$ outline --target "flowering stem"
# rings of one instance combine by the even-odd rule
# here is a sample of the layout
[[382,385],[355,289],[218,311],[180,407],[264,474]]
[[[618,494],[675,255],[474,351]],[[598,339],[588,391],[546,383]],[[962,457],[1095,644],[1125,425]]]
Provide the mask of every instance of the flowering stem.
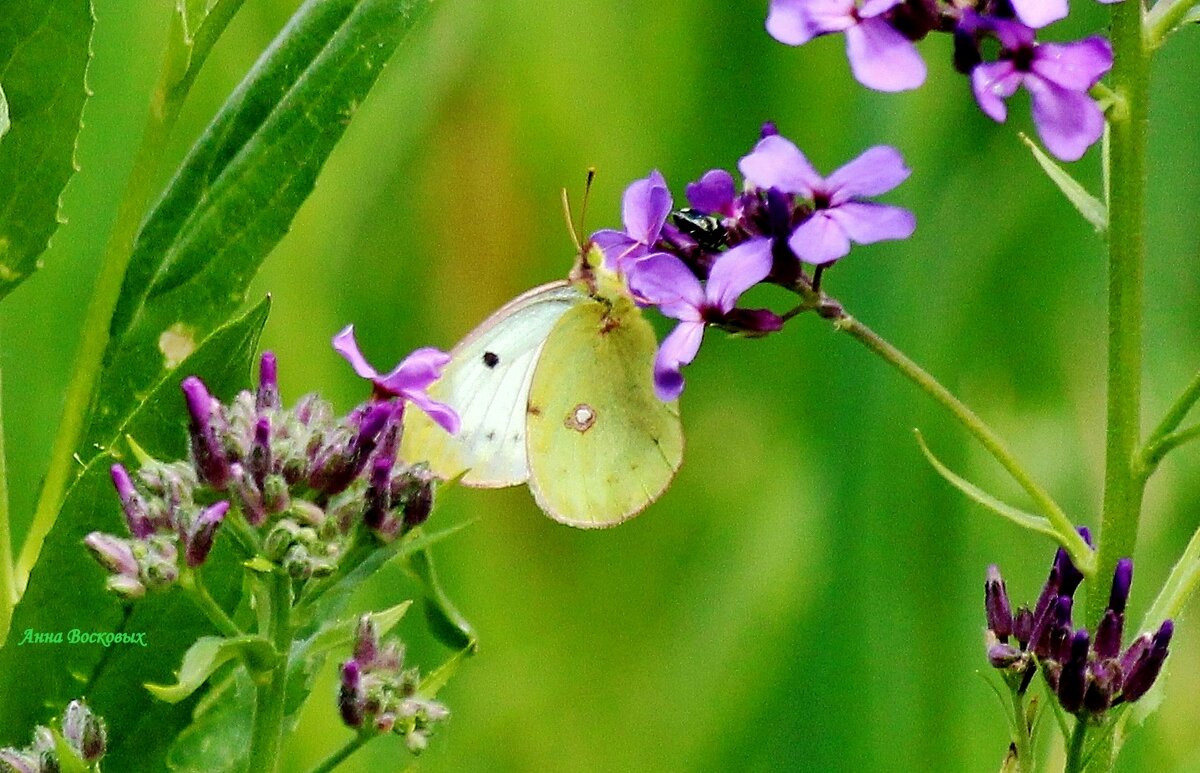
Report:
[[1011,689],[1010,693],[1015,720],[1013,742],[1016,751],[1017,769],[1018,773],[1033,773],[1034,768],[1032,756],[1031,728],[1027,718],[1026,707],[1023,693],[1015,689]]
[[1110,79],[1116,98],[1108,113],[1110,139],[1108,386],[1105,483],[1102,521],[1097,550],[1097,582],[1090,583],[1086,620],[1099,621],[1107,604],[1112,575],[1118,560],[1134,555],[1144,486],[1135,464],[1140,441],[1141,367],[1142,352],[1146,155],[1150,52],[1143,38],[1141,2],[1131,2],[1112,5],[1112,43],[1115,57]]
[[312,769],[309,773],[328,773],[334,769],[370,740],[378,735],[367,733],[360,733]]
[[2,414],[0,414],[0,642],[6,637],[11,621],[13,609],[18,597],[15,581],[11,537],[9,500],[8,496],[6,455],[4,443],[4,434]]
[[276,666],[266,675],[266,680],[257,687],[249,763],[248,770],[270,773],[276,771],[280,755],[285,708],[288,660],[291,644],[291,591],[290,578],[281,571],[275,570],[255,576],[255,597],[259,615],[260,633],[273,644],[279,656]]
[[179,582],[194,603],[205,615],[219,632],[228,637],[242,636],[244,633],[216,602],[207,591],[197,571],[190,569],[184,569],[180,575]]
[[180,111],[195,76],[211,48],[244,0],[223,0],[211,8],[202,39],[191,40],[185,36],[181,16],[175,16],[141,140],[101,261],[101,267],[87,310],[62,413],[38,502],[16,568],[16,584],[22,590],[47,534],[52,527],[75,472],[75,451],[81,440],[92,397],[109,340],[110,324],[139,229],[155,190],[156,172]]
[[844,313],[834,319],[836,328],[847,333],[890,364],[949,411],[988,451],[1029,495],[1054,528],[1058,540],[1070,554],[1073,562],[1086,577],[1094,572],[1095,562],[1091,550],[1075,530],[1074,525],[1055,501],[1026,471],[993,430],[968,407],[947,390],[942,384],[900,351],[858,320]]
[[1087,721],[1077,720],[1070,739],[1064,773],[1083,773],[1085,760],[1084,756],[1086,736],[1088,728]]

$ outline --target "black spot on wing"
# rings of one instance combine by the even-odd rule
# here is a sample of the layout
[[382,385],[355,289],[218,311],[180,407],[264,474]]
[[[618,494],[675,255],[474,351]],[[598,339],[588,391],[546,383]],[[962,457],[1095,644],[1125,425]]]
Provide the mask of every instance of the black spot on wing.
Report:
[[499,356],[493,352],[487,350],[482,356],[483,364],[490,369],[494,368],[499,364],[500,360]]

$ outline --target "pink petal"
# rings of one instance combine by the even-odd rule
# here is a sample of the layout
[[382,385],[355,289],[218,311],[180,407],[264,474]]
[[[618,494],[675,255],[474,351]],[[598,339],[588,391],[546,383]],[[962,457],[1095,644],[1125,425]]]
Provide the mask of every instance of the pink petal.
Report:
[[739,169],[747,180],[758,188],[775,188],[783,192],[811,196],[813,189],[823,187],[824,181],[794,144],[782,136],[774,135],[761,139],[751,152],[740,160]]
[[684,321],[680,323],[663,341],[656,355],[654,366],[655,391],[660,400],[665,402],[677,399],[683,390],[684,382],[681,372],[681,367],[693,361],[701,346],[704,329],[703,322]]
[[823,265],[831,263],[845,256],[850,251],[850,240],[840,225],[829,215],[829,210],[819,210],[797,228],[788,240],[789,246],[802,261],[814,265]]
[[860,19],[872,18],[883,14],[902,2],[902,0],[864,0],[859,7],[857,14]]
[[881,18],[868,18],[846,31],[847,52],[852,71],[859,82],[868,87],[879,91],[892,92],[917,88],[924,82],[926,75],[925,64],[912,42]]
[[1024,80],[1032,98],[1033,116],[1039,135],[1049,151],[1058,158],[1065,161],[1078,160],[1103,133],[1105,121],[1100,109],[1087,93],[1062,88],[1053,83],[1031,75]]
[[971,72],[972,88],[977,102],[983,112],[994,120],[1002,123],[1006,120],[1007,112],[1004,100],[1012,95],[1021,83],[1023,78],[1022,74],[1016,71],[1011,62],[1000,61],[978,65]]
[[672,208],[672,198],[663,177],[658,171],[654,169],[647,178],[636,180],[628,186],[623,198],[623,222],[627,233],[631,238],[648,247],[658,240],[661,229]]
[[446,404],[431,398],[422,390],[406,390],[402,396],[421,409],[450,434],[457,434],[460,428],[460,418],[453,408]]
[[451,355],[430,346],[415,350],[403,360],[385,377],[379,380],[379,385],[396,394],[409,390],[423,390],[427,388],[441,376],[441,370],[451,361]]
[[1036,50],[1031,68],[1034,73],[1064,88],[1079,91],[1086,91],[1096,84],[1112,67],[1113,57],[1111,46],[1104,38],[1093,36],[1077,42],[1063,44],[1049,43],[1040,45]]
[[831,196],[831,204],[837,205],[855,196],[874,196],[890,191],[906,179],[911,173],[898,150],[888,146],[876,146],[869,149],[831,174],[826,183],[827,189]]
[[766,23],[767,32],[779,42],[795,46],[804,44],[819,34],[844,30],[854,24],[854,0],[771,0]]
[[911,236],[916,226],[915,216],[909,211],[899,207],[871,202],[850,202],[826,211],[828,216],[836,222],[853,242],[867,244],[885,240],[905,239]]
[[1067,0],[1011,0],[1011,4],[1021,22],[1032,28],[1040,28],[1064,18],[1068,15],[1068,5]]
[[705,294],[700,282],[678,257],[664,253],[653,253],[632,265],[627,277],[628,285],[635,296],[657,306],[664,315],[677,319],[691,321],[700,319],[699,309],[705,303]]
[[364,358],[356,342],[352,325],[348,325],[333,338],[333,349],[340,354],[350,363],[356,374],[365,379],[375,379],[379,374]]
[[770,273],[772,266],[772,241],[767,238],[756,238],[734,247],[718,257],[711,269],[705,291],[709,301],[723,313],[728,313],[736,304],[739,297],[747,290],[761,281]]

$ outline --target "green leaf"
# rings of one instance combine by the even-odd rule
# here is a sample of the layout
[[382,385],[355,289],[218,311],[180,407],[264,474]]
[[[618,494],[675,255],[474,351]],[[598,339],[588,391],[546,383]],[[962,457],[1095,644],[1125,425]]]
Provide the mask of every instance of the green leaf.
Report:
[[172,42],[171,54],[166,65],[171,71],[168,76],[172,92],[170,98],[181,99],[185,96],[216,41],[243,4],[245,0],[176,0],[176,17],[172,35],[178,36]]
[[1102,233],[1108,229],[1108,214],[1106,205],[1086,190],[1080,183],[1048,155],[1031,139],[1022,132],[1020,138],[1030,150],[1038,164],[1084,219],[1088,221],[1098,233]]
[[74,155],[83,106],[88,93],[84,78],[89,60],[93,18],[90,0],[0,0],[0,73],[3,77],[5,120],[7,126],[0,163],[0,299],[6,295],[40,266],[38,259],[60,223],[60,196],[76,168]]
[[422,680],[417,691],[423,696],[430,698],[436,697],[437,693],[446,685],[457,671],[462,662],[475,653],[475,646],[471,645],[456,652],[441,665]]
[[[348,646],[353,640],[361,616],[357,615],[324,626],[310,638],[295,645],[293,654],[299,653],[308,656],[327,653],[332,650]],[[382,611],[369,613],[377,633],[381,638],[399,623],[411,605],[411,601],[408,600]]]
[[459,611],[442,588],[438,579],[431,552],[426,546],[412,554],[409,565],[415,574],[424,584],[427,592],[424,608],[433,633],[442,643],[453,649],[468,649],[474,651],[477,646],[477,635],[472,625]]
[[1047,519],[1018,509],[1007,504],[949,470],[929,449],[919,431],[915,431],[916,438],[921,450],[930,464],[944,479],[971,499],[997,514],[1023,527],[1048,536],[1057,540],[1057,533]]
[[0,139],[8,132],[11,125],[9,110],[7,99],[2,87],[0,87]]
[[[107,470],[116,457],[106,451],[87,466],[69,492],[14,615],[12,628],[0,657],[0,745],[21,743],[36,722],[45,722],[75,697],[86,695],[92,708],[110,720],[106,769],[156,770],[175,731],[190,721],[190,701],[175,705],[157,702],[140,685],[147,681],[168,682],[186,649],[198,638],[214,631],[179,588],[149,595],[128,608],[104,589],[106,574],[81,543],[84,536],[94,530],[122,534],[126,530]],[[200,374],[217,395],[229,395],[245,385],[258,338],[269,307],[266,300],[241,319],[220,329],[202,344],[184,364],[183,372]],[[177,458],[187,453],[186,417],[179,389],[180,374],[159,382],[118,431],[133,434],[148,451],[162,458]],[[241,567],[227,539],[219,535],[204,569],[206,585],[216,600],[228,608],[241,590]],[[71,644],[65,639],[72,628],[85,632],[144,633],[146,646]],[[25,632],[63,633],[63,644],[20,644]]]
[[193,723],[182,730],[168,752],[166,762],[168,768],[176,773],[227,773],[245,770],[252,737],[252,725],[255,696],[254,684],[245,670],[237,669],[221,684],[209,690],[196,706]]
[[215,637],[201,637],[186,652],[179,670],[177,682],[172,685],[146,684],[146,689],[159,699],[171,703],[177,703],[188,697],[197,690],[223,665],[234,660],[241,660],[251,672],[257,673],[271,668],[279,657],[271,643],[262,637],[249,635],[231,638]]
[[261,58],[190,151],[137,240],[114,317],[101,385],[102,402],[95,413],[82,454],[97,437],[106,437],[136,396],[171,366],[173,343],[182,349],[202,337],[242,302],[246,289],[265,257],[286,233],[295,214],[310,193],[321,168],[398,43],[431,0],[308,0]]
[[55,745],[55,751],[57,756],[59,773],[90,773],[88,766],[78,755],[73,748],[58,729],[51,730]]

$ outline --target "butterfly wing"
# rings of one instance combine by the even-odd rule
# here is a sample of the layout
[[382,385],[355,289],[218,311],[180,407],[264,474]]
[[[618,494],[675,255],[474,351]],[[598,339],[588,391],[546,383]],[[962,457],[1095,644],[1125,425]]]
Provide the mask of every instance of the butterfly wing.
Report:
[[666,489],[682,461],[683,439],[677,404],[661,402],[653,393],[652,366],[657,344],[652,328],[632,303],[614,305],[590,298],[561,314],[541,349],[529,393],[527,440],[531,491],[540,507],[555,520],[577,527],[601,527],[615,525],[640,512]]
[[446,480],[463,473],[462,484],[477,487],[502,487],[524,483],[529,475],[526,438],[526,408],[530,387],[543,344],[560,318],[573,307],[588,301],[587,296],[564,281],[537,287],[509,302],[478,326],[451,350],[452,360],[429,391],[430,396],[454,407],[461,420],[461,431],[452,437],[419,410],[406,410],[401,448],[401,458],[410,463],[427,461],[436,475]]

